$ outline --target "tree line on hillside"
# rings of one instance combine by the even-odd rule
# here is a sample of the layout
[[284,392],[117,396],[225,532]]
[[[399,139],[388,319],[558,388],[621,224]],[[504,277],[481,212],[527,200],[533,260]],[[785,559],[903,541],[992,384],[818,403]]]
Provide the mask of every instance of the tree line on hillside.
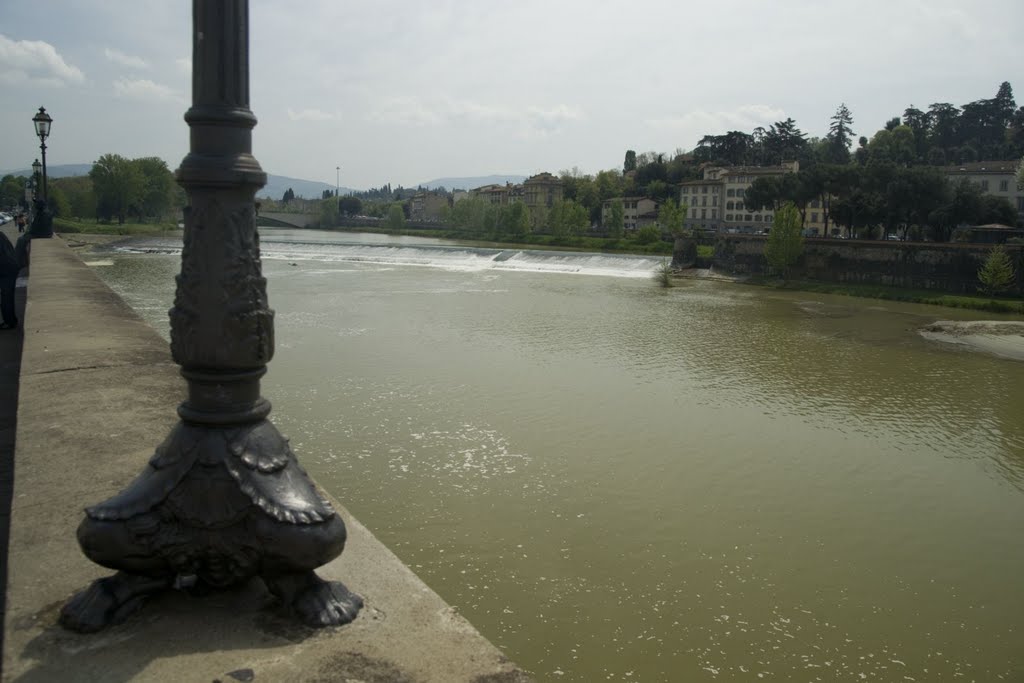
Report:
[[910,104],[900,116],[895,116],[870,138],[861,135],[856,149],[850,149],[854,137],[852,112],[842,103],[831,119],[828,134],[823,138],[810,138],[799,129],[792,117],[767,127],[759,127],[750,132],[730,131],[721,135],[705,135],[692,152],[696,161],[727,165],[776,165],[785,160],[798,160],[802,164],[826,163],[843,164],[853,162],[863,165],[873,158],[883,157],[900,164],[941,166],[983,160],[1007,160],[1020,158],[1024,153],[1024,107],[1017,107],[1010,82],[1002,82],[993,98],[974,101],[958,107],[948,102],[933,103],[924,111]]
[[892,234],[907,238],[949,241],[958,225],[995,223],[1015,225],[1018,211],[1005,198],[982,194],[981,188],[965,179],[952,183],[941,170],[931,167],[903,167],[887,160],[869,162],[866,166],[821,164],[790,174],[755,179],[743,198],[746,210],[777,209],[785,203],[792,203],[799,213],[801,226],[805,223],[809,206],[813,201],[820,210],[827,235],[830,223],[844,229],[848,237],[872,238]]
[[[940,167],[981,159],[994,161],[1020,158],[1024,153],[1024,107],[1017,108],[1009,82],[1001,83],[995,97],[958,106],[937,102],[924,111],[911,106],[869,138],[862,136],[854,150],[853,113],[842,103],[831,118],[825,138],[809,138],[791,117],[748,133],[737,131],[704,136],[690,154],[679,148],[673,154],[626,152],[621,173],[616,169],[585,176],[576,169],[560,173],[565,198],[582,204],[594,225],[601,221],[604,202],[617,197],[644,196],[662,203],[677,196],[677,183],[699,178],[702,165],[735,166],[772,166],[792,159],[799,162],[800,172],[758,180],[748,191],[745,204],[751,211],[793,202],[803,225],[809,204],[817,199],[826,220],[862,237],[899,233],[947,241],[956,226],[965,223],[1017,223],[1017,211],[1006,200],[986,195],[968,182],[950,183]],[[622,220],[612,212],[605,230],[615,230]]]

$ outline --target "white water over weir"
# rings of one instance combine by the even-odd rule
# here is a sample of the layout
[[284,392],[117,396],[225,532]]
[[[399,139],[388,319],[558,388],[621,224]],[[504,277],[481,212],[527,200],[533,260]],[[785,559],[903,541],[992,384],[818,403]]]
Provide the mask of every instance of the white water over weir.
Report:
[[[281,260],[331,262],[352,262],[400,266],[418,266],[460,271],[478,271],[491,270],[563,273],[635,278],[648,278],[666,257],[514,249],[481,248],[424,244],[392,246],[338,241],[292,240],[277,240],[272,237],[263,239],[261,245],[262,258],[266,260]],[[119,251],[133,253],[174,253],[180,250],[180,246],[162,241],[147,242],[116,247]]]

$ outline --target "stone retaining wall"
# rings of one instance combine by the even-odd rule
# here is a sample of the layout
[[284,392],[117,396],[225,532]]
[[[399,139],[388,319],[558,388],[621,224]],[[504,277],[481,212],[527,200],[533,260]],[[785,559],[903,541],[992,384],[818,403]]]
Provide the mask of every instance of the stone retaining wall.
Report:
[[[947,243],[846,240],[835,239],[806,239],[803,254],[795,276],[824,281],[875,284],[967,294],[978,293],[977,274],[991,250],[991,245]],[[767,236],[725,235],[716,239],[714,265],[716,269],[736,274],[763,274],[767,268],[763,253]],[[1016,282],[1012,293],[1019,296],[1024,292],[1024,246],[1008,245],[1007,250],[1015,266]]]

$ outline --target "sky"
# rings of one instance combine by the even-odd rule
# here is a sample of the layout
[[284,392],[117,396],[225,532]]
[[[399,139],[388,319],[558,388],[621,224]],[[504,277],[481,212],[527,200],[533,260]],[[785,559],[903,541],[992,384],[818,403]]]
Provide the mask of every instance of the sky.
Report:
[[[853,113],[855,134],[870,136],[911,104],[923,109],[933,102],[964,103],[993,96],[1003,80],[1023,90],[1024,54],[1022,0],[772,0],[687,1],[683,0],[521,0],[495,3],[476,0],[250,0],[251,107],[259,121],[254,131],[254,154],[266,172],[362,189],[389,184],[411,186],[441,177],[552,172],[576,168],[585,174],[622,166],[625,150],[667,152],[693,148],[702,136],[765,126],[791,116],[809,136],[824,136],[835,109],[844,102]],[[130,157],[159,156],[175,169],[188,151],[188,129],[182,118],[190,102],[191,4],[185,0],[4,0],[0,8],[0,169],[25,169],[40,154],[30,118],[44,105],[54,120],[46,156],[49,165],[93,162],[105,152]]]

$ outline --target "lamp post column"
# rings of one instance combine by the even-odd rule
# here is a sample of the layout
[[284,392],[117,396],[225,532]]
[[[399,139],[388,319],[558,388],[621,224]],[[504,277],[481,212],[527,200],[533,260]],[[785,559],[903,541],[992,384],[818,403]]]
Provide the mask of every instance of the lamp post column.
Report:
[[97,630],[123,617],[143,597],[177,583],[224,587],[258,577],[304,622],[315,627],[347,623],[356,617],[363,601],[340,583],[321,580],[313,570],[341,554],[346,538],[345,524],[299,465],[287,441],[268,419],[271,404],[261,396],[260,381],[273,354],[273,312],[268,305],[256,227],[255,194],[267,178],[251,152],[251,132],[257,121],[249,108],[247,0],[193,0],[193,102],[185,117],[190,129],[190,150],[176,174],[188,195],[181,266],[171,318],[171,352],[188,384],[188,396],[178,408],[179,421],[136,480],[116,496],[87,510],[77,538],[89,559],[120,572],[96,582],[65,605],[60,620],[65,627],[80,631]]

